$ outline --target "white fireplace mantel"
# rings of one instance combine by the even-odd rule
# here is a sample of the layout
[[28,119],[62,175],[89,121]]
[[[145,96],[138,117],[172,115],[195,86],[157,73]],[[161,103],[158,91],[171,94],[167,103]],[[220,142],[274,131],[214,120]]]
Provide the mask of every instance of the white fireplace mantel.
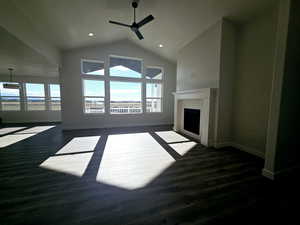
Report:
[[[204,88],[202,89],[188,90],[182,91],[178,91],[173,93],[175,101],[174,116],[174,130],[182,132],[200,140],[201,144],[207,146],[211,146],[213,141],[213,131],[214,127],[213,125],[214,121],[215,97],[215,89],[211,88]],[[193,134],[188,132],[183,129],[181,121],[183,117],[178,113],[182,111],[180,108],[181,104],[178,103],[185,100],[197,100],[201,101],[201,105],[202,105],[201,109],[200,118],[200,126],[199,135]]]

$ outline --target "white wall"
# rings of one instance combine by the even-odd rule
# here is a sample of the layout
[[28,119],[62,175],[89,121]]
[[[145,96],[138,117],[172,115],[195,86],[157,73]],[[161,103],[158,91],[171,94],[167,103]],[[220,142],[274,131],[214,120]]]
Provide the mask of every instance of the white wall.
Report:
[[285,60],[283,80],[281,97],[277,144],[276,148],[275,165],[275,174],[286,171],[295,167],[299,168],[299,160],[300,156],[299,147],[299,132],[300,120],[299,116],[300,112],[300,98],[299,100],[300,92],[299,86],[300,80],[299,72],[300,58],[300,48],[299,44],[300,38],[299,28],[300,14],[300,2],[296,0],[292,0],[291,2],[288,32]]
[[[43,111],[0,111],[0,117],[2,118],[4,123],[17,123],[38,122],[57,122],[61,121],[61,112],[59,111],[52,111],[47,110]],[[59,83],[59,78],[57,77],[48,77],[28,76],[14,76],[12,80],[18,82],[39,83],[49,84],[54,83]],[[6,75],[0,75],[0,82],[5,81],[10,81],[10,78]]]
[[263,156],[265,152],[268,118],[269,114],[270,98],[272,81],[275,43],[277,17],[276,10],[273,9],[266,12],[241,28],[238,33],[237,40],[237,70],[235,82],[233,116],[233,141],[237,144],[253,149]]
[[216,113],[216,130],[215,139],[216,145],[228,145],[228,143],[232,141],[232,124],[233,90],[234,82],[236,70],[236,25],[226,20],[222,20],[222,28],[220,58],[220,70],[217,100]]
[[214,132],[214,146],[228,144],[231,140],[232,137],[231,124],[233,93],[233,82],[235,71],[236,36],[235,25],[223,19],[212,26],[202,34],[192,41],[180,51],[177,64],[177,90],[188,90],[204,88],[217,88],[216,101],[214,108],[216,116],[215,123],[210,132]]
[[195,39],[188,44],[188,45],[181,49],[178,55],[177,66],[177,85],[176,89],[179,91],[183,90],[187,90],[203,88],[207,88],[209,87],[214,88],[218,87],[219,83],[220,56],[221,36],[221,31],[222,23],[221,21],[211,27]]
[[[63,53],[61,80],[62,90],[62,107],[63,129],[78,129],[91,128],[112,127],[131,126],[148,125],[173,124],[173,118],[174,102],[172,92],[175,92],[176,82],[176,65],[150,52],[145,50],[126,40],[106,45],[99,45],[67,51]],[[84,114],[83,110],[81,74],[80,61],[82,58],[87,59],[91,59],[105,61],[106,67],[108,63],[108,55],[117,55],[144,59],[143,60],[145,66],[160,66],[164,68],[164,74],[165,78],[164,83],[164,88],[163,113],[126,115],[111,115],[107,113],[103,115],[94,115]]]

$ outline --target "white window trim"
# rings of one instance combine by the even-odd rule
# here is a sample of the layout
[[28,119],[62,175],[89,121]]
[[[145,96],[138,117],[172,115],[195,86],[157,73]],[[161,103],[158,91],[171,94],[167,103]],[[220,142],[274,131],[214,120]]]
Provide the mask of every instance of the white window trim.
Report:
[[[19,101],[20,109],[18,110],[3,110],[2,103],[2,97],[18,97],[16,96],[0,96],[0,112],[20,112],[22,110],[22,106],[21,93],[21,89],[19,89]],[[14,83],[18,83],[21,87],[21,82],[13,81],[14,82],[8,81],[0,81],[2,83],[9,82]]]
[[[24,89],[24,93],[25,107],[25,111],[30,112],[39,112],[50,111],[48,110],[47,97],[48,92],[47,89],[47,84],[42,82],[25,82]],[[44,88],[44,96],[28,96],[27,93],[27,89],[26,84],[42,84]],[[28,107],[28,98],[31,98],[29,97],[34,98],[44,98],[44,102],[45,108],[44,110],[29,110]]]
[[[145,79],[145,75],[143,70],[144,60],[140,58],[129,57],[127,56],[110,55],[109,55],[108,58],[108,60],[107,73],[110,79],[115,79],[134,80],[138,79],[142,80]],[[117,58],[133,60],[140,61],[141,65],[141,77],[139,78],[126,77],[116,76],[111,76],[110,73],[110,64],[111,58]]]
[[[163,110],[164,108],[164,91],[165,77],[164,68],[160,66],[146,66],[145,68],[145,72],[146,86],[148,82],[149,83],[157,83],[161,84],[161,89],[162,87],[161,93],[161,97],[154,98],[145,96],[146,99],[145,104],[147,103],[147,99],[161,99],[161,111],[159,112],[147,112],[147,109],[145,113],[148,114],[161,114],[165,111]],[[162,73],[162,79],[147,79],[146,76],[146,69],[148,68],[161,69]]]
[[[141,107],[142,111],[140,113],[136,112],[138,113],[127,113],[121,114],[115,113],[111,113],[110,106],[110,104],[111,102],[109,98],[109,115],[114,115],[112,116],[119,115],[140,115],[144,113],[143,102],[143,82],[141,81],[136,80],[134,81],[114,80],[110,80],[109,83],[112,82],[122,82],[135,83],[139,83],[141,86]],[[139,78],[132,78],[135,79],[141,79]]]
[[[163,67],[157,66],[146,66],[145,69],[145,77],[147,81],[163,82],[161,83],[163,83],[165,78],[164,69]],[[162,72],[162,79],[150,79],[146,78],[146,74],[147,68],[160,69]]]
[[[164,96],[164,83],[162,82],[156,82],[159,81],[163,81],[161,80],[152,80],[148,79],[148,82],[146,82],[146,86],[147,84],[148,83],[153,84],[161,84],[161,97],[147,97],[146,95],[146,99],[145,104],[147,104],[147,99],[160,99],[161,101],[161,111],[159,112],[147,112],[147,108],[146,107],[146,112],[144,113],[149,114],[162,114],[163,112],[164,100],[163,102]],[[150,81],[152,82],[149,82]]]
[[[105,91],[106,83],[104,78],[103,77],[105,76],[100,76],[103,78],[101,79],[100,80],[97,75],[97,77],[98,79],[94,79],[94,77],[90,75],[89,74],[87,78],[86,76],[82,77],[81,87],[82,85],[82,104],[83,114],[86,115],[104,115],[106,114],[106,99],[105,95],[103,96],[85,96],[85,90],[84,81],[87,80],[103,81],[104,83],[104,93]],[[94,112],[90,113],[86,112],[85,105],[85,98],[103,98],[104,100],[104,112]],[[104,94],[106,94],[105,92]]]
[[[164,99],[165,93],[164,95],[165,72],[163,66],[145,66],[143,58],[138,58],[134,57],[109,54],[103,62],[103,60],[87,59],[81,59],[80,62],[81,79],[82,101],[82,108],[84,116],[101,116],[108,115],[113,116],[134,115],[157,114],[162,114],[164,111]],[[142,113],[136,113],[116,114],[110,112],[110,81],[123,82],[132,82],[141,83],[141,92],[142,100],[141,98],[142,109]],[[104,109],[105,107],[104,113],[86,113],[85,111],[84,80],[100,80],[104,81],[105,96],[104,97]],[[119,58],[137,60],[141,61],[141,74],[142,74],[141,78],[135,78],[114,76],[110,76],[109,72],[110,64],[110,59],[114,57]],[[147,99],[152,99],[146,97],[146,83],[160,83],[162,86],[162,91],[161,89],[162,97],[156,98],[161,100],[161,112],[147,112]],[[83,62],[96,62],[104,64],[104,75],[91,75],[83,73]],[[157,68],[162,70],[162,79],[146,79],[146,68]]]
[[[56,112],[61,111],[62,104],[61,97],[61,85],[57,83],[48,83],[44,85],[47,85],[48,89],[46,94],[47,98],[46,100],[47,102],[47,109],[48,111],[52,111]],[[51,94],[50,86],[53,85],[58,85],[59,87],[60,93],[60,97],[52,97]],[[51,105],[52,98],[58,99],[57,98],[60,100],[60,110],[53,110],[52,107],[52,103]]]
[[[61,93],[61,87],[60,83],[56,82],[38,82],[32,81],[34,82],[28,81],[12,81],[15,83],[19,83],[20,85],[19,93],[20,103],[20,110],[3,110],[2,105],[2,100],[0,96],[0,112],[36,112],[44,112],[48,111],[53,112],[61,112],[61,110],[51,110],[50,99],[51,101],[50,90],[50,85],[52,84],[59,85],[60,91]],[[26,85],[27,83],[32,84],[42,84],[44,85],[44,89],[45,97],[37,97],[40,98],[45,98],[45,110],[28,110],[27,101],[26,89]],[[1,79],[0,82],[10,82],[9,80],[5,79]],[[59,97],[53,97],[56,98],[60,98],[60,102],[61,100],[61,96]],[[10,96],[2,96],[5,97],[12,97]],[[31,97],[35,97],[33,96],[28,96]]]
[[[81,75],[96,77],[104,77],[105,75],[105,62],[100,60],[88,59],[81,59],[80,65],[81,69]],[[87,62],[98,63],[102,63],[104,66],[104,75],[93,75],[85,73],[84,74],[83,67],[83,62]]]

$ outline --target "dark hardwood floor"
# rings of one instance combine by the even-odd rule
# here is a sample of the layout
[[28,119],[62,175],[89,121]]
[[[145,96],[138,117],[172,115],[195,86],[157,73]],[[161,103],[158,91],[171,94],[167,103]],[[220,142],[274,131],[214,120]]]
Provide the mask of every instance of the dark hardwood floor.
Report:
[[[209,224],[300,224],[298,217],[299,204],[299,186],[295,180],[297,176],[274,182],[260,176],[264,161],[260,159],[235,149],[229,148],[220,149],[206,148],[198,144],[183,156],[175,152],[155,131],[170,130],[170,127],[153,127],[135,128],[82,130],[61,132],[60,124],[53,128],[39,133],[6,147],[0,148],[0,225],[20,224],[55,225],[62,224],[66,225],[87,224],[116,225],[184,225]],[[165,150],[176,161],[144,187],[132,190],[97,182],[96,178],[107,140],[110,134],[126,133],[148,132]],[[82,177],[40,167],[41,163],[53,156],[67,143],[74,137],[101,135],[89,164]],[[118,165],[123,168],[127,165]]]

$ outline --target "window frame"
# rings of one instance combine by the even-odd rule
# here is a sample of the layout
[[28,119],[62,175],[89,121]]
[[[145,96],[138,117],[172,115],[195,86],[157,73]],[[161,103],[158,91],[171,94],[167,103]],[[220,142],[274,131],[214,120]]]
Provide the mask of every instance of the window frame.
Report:
[[[24,82],[24,96],[25,110],[23,111],[32,112],[41,112],[48,111],[47,97],[49,96],[47,92],[48,92],[46,88],[47,88],[47,84],[42,82]],[[27,85],[25,84],[42,84],[43,86],[44,91],[44,95],[43,97],[33,96],[28,96],[27,93]],[[29,110],[28,107],[28,97],[35,98],[44,98],[44,101],[45,109],[41,110]]]
[[[132,57],[126,56],[122,56],[114,55],[110,54],[109,56],[108,54],[108,58],[107,73],[108,79],[126,79],[124,80],[129,79],[129,80],[131,79],[135,80],[136,79],[145,79],[144,68],[144,60],[141,58]],[[141,77],[139,78],[129,77],[115,76],[111,76],[110,73],[110,66],[111,58],[118,58],[132,60],[140,61],[141,65]]]
[[2,81],[1,79],[0,83],[18,83],[20,85],[19,92],[19,97],[18,95],[19,101],[19,109],[17,110],[3,110],[2,102],[3,102],[2,98],[5,97],[16,97],[14,96],[2,96],[0,92],[0,112],[21,112],[22,110],[22,88],[23,90],[22,84],[21,82],[13,81],[14,82],[8,81]]
[[[147,114],[156,114],[163,113],[163,109],[164,103],[163,105],[164,93],[164,83],[162,82],[157,82],[158,80],[150,80],[152,81],[150,82],[146,82],[146,94],[147,92],[147,84],[160,84],[161,86],[161,97],[147,97],[147,93],[145,97],[146,111]],[[157,99],[161,100],[161,111],[159,112],[147,112],[147,99]],[[161,81],[163,80],[159,80],[160,81]]]
[[[82,88],[82,106],[84,115],[105,115],[107,110],[106,109],[106,83],[104,78],[103,77],[105,76],[99,76],[103,78],[101,79],[96,79],[92,76],[91,78],[91,75],[85,75],[81,80],[83,81],[81,82]],[[99,81],[103,81],[104,87],[104,96],[85,96],[85,86],[84,84],[85,80]],[[86,112],[85,102],[85,98],[103,98],[104,110],[104,112],[89,112],[91,113]],[[97,76],[96,76],[97,78],[99,77]],[[87,76],[89,77],[86,77]]]
[[[82,111],[85,116],[103,116],[107,115],[112,116],[117,116],[128,115],[126,116],[134,115],[157,114],[162,114],[164,111],[164,94],[165,72],[163,66],[145,66],[144,59],[135,57],[115,55],[116,54],[108,54],[105,58],[105,60],[86,59],[86,58],[80,60],[80,72],[82,96]],[[110,102],[111,102],[110,93],[110,82],[114,81],[119,82],[130,82],[141,83],[141,103],[142,113],[125,113],[123,114],[111,113]],[[104,109],[105,109],[103,113],[85,113],[84,81],[88,79],[91,80],[100,80],[104,81],[105,96],[104,97]],[[111,58],[117,58],[137,60],[141,61],[141,77],[139,78],[128,77],[116,76],[110,76],[110,62]],[[83,66],[82,61],[93,62],[98,62],[104,64],[104,75],[91,75],[83,73]],[[151,97],[147,98],[146,93],[146,87],[147,83],[157,83],[161,84],[161,97],[157,98],[153,98]],[[161,112],[147,112],[147,99],[161,99]],[[146,79],[146,68],[152,68],[161,69],[162,73],[162,79]]]
[[[146,66],[145,69],[145,89],[147,89],[147,84],[150,83],[154,83],[161,84],[161,97],[154,98],[152,97],[147,97],[146,92],[145,95],[145,105],[146,103],[147,104],[147,99],[160,99],[161,101],[161,111],[159,112],[147,112],[147,105],[146,106],[145,111],[146,114],[159,114],[164,112],[164,91],[165,77],[164,68],[160,66]],[[161,69],[162,73],[162,79],[147,79],[146,76],[146,72],[147,68]],[[146,91],[147,93],[147,90]]]
[[[164,68],[159,66],[146,66],[145,69],[145,79],[148,81],[159,81],[163,82],[164,80]],[[162,79],[150,79],[146,78],[147,69],[149,68],[152,69],[160,69],[162,72]]]
[[[87,59],[83,58],[82,60],[81,58],[80,65],[81,75],[95,77],[105,77],[106,74],[105,73],[105,62],[100,60],[91,59]],[[102,63],[103,64],[104,74],[104,75],[93,75],[85,73],[84,74],[83,67],[83,62],[99,63]]]
[[[144,64],[144,60],[141,58],[125,56],[122,56],[111,54],[109,55],[108,55],[107,76],[106,78],[108,83],[108,88],[109,96],[108,101],[109,105],[108,110],[109,115],[115,116],[122,115],[141,115],[145,113],[145,87],[145,81]],[[110,95],[110,83],[111,81],[122,82],[130,82],[141,83],[141,107],[142,111],[139,113],[125,113],[123,114],[111,113],[110,102],[111,102]],[[110,62],[111,58],[119,58],[124,59],[135,60],[140,61],[141,65],[141,77],[139,78],[128,77],[116,76],[111,76],[110,73]]]
[[[110,92],[110,82],[121,82],[126,83],[124,82],[131,83],[139,83],[141,87],[141,112],[139,113],[140,112],[132,113],[123,113],[125,114],[119,113],[121,114],[116,113],[112,113],[111,110],[110,103],[111,105],[111,98],[109,98],[109,115],[140,115],[144,113],[143,104],[144,106],[143,101],[143,82],[141,81],[136,81],[138,80],[133,81],[119,80],[109,80],[109,94]],[[141,79],[139,78],[132,78],[135,79]]]
[[[58,112],[61,111],[62,104],[61,97],[61,85],[58,83],[49,83],[44,85],[47,85],[48,89],[48,92],[46,94],[47,98],[46,96],[47,100],[47,109],[50,111]],[[58,85],[59,87],[60,93],[60,97],[52,97],[51,94],[51,90],[50,86],[53,85]],[[52,103],[51,105],[52,99],[52,98],[57,99],[61,100],[60,101],[60,108],[61,109],[57,110],[52,109]]]

